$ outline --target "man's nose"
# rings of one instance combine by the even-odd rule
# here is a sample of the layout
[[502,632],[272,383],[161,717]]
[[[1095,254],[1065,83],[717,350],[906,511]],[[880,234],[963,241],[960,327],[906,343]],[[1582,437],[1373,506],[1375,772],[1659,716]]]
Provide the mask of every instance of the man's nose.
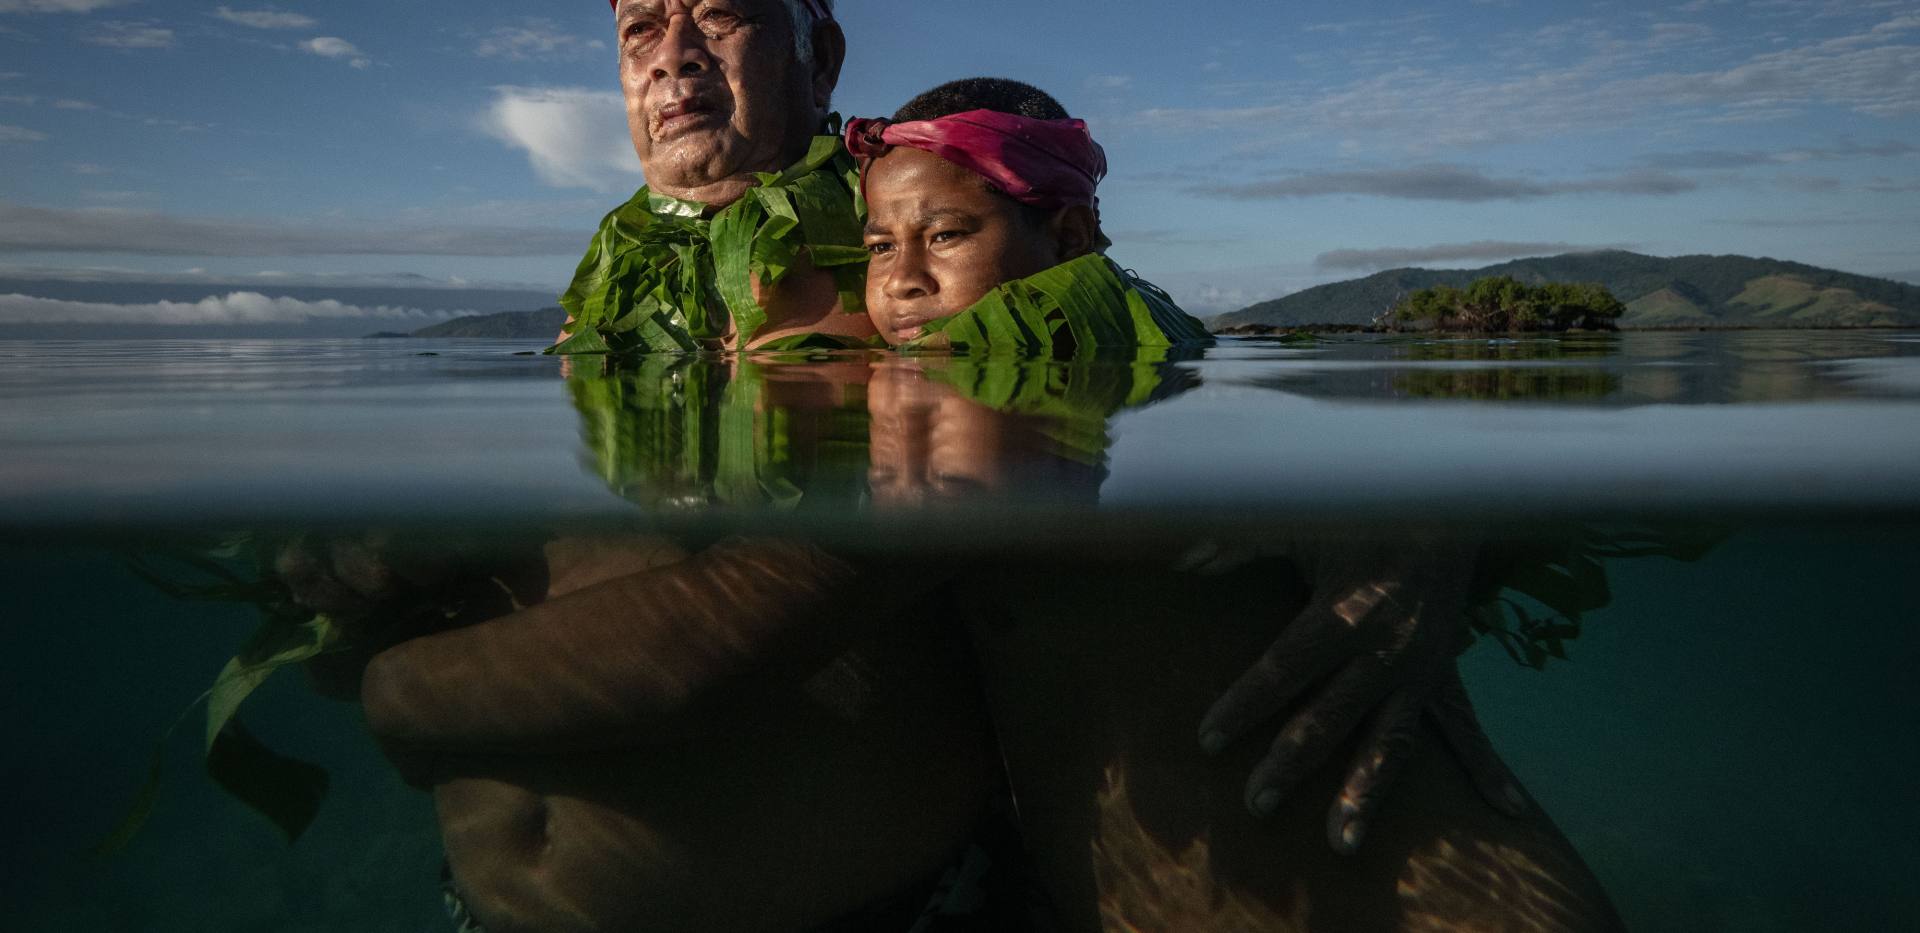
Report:
[[675,12],[668,16],[661,40],[654,50],[648,63],[649,72],[654,80],[663,80],[675,77],[696,75],[712,66],[707,47],[707,38],[696,25],[691,14],[686,12]]

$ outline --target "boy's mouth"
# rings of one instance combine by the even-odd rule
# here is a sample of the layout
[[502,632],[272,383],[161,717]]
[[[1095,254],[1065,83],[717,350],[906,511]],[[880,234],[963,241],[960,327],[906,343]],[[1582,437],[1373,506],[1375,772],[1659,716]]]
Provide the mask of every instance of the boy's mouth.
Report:
[[894,336],[902,341],[914,339],[923,335],[926,324],[946,316],[945,312],[940,310],[904,314],[894,318],[889,327]]

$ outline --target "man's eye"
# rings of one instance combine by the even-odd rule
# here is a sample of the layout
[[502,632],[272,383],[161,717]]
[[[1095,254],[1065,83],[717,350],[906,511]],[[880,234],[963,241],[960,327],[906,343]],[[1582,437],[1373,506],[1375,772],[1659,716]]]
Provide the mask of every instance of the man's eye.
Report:
[[866,248],[871,256],[878,256],[890,252],[893,248],[893,244],[884,242],[867,243]]
[[960,230],[943,230],[932,234],[931,238],[933,242],[939,243],[950,242],[962,238],[967,235],[966,231]]
[[741,25],[742,19],[739,15],[728,11],[712,9],[701,12],[699,19],[699,23],[703,32],[712,35],[729,33]]

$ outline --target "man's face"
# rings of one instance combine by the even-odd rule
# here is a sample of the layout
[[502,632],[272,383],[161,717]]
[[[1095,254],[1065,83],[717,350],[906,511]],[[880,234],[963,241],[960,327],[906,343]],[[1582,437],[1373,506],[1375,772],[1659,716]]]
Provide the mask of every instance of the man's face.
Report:
[[1061,261],[1061,247],[1045,223],[1036,223],[1015,202],[989,192],[980,176],[928,152],[900,147],[873,161],[864,175],[869,216],[864,242],[871,256],[865,300],[875,327],[889,344],[898,344],[922,335],[925,323],[963,311],[1002,283],[1041,272]]
[[624,0],[617,9],[622,79],[632,138],[650,186],[669,195],[711,202],[737,197],[749,172],[778,171],[800,156],[817,125],[812,75],[796,54],[791,19],[781,0]]

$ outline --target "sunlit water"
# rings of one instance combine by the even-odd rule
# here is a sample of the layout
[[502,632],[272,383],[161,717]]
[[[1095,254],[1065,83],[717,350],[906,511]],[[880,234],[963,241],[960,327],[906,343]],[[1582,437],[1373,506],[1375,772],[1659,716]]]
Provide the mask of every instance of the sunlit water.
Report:
[[1118,554],[1254,551],[1275,536],[1341,538],[1417,524],[1494,542],[1625,525],[1718,540],[1701,560],[1608,559],[1609,605],[1587,614],[1566,658],[1532,671],[1483,638],[1461,667],[1493,743],[1589,864],[1631,929],[1900,929],[1918,914],[1920,803],[1905,787],[1917,764],[1920,597],[1907,580],[1920,564],[1920,335],[1888,332],[1633,334],[1516,341],[1337,338],[1307,343],[1230,341],[1195,356],[1020,365],[854,356],[681,361],[563,377],[556,361],[495,341],[0,343],[0,625],[8,755],[0,761],[0,791],[13,807],[0,853],[7,930],[450,930],[440,900],[441,838],[428,796],[404,787],[372,745],[354,705],[320,699],[294,670],[277,676],[245,705],[244,720],[276,752],[325,765],[331,781],[318,817],[294,845],[205,777],[197,718],[167,738],[154,815],[125,851],[104,859],[85,854],[126,812],[163,737],[260,622],[252,606],[172,600],[127,567],[215,532],[431,535],[472,539],[547,532],[776,533],[938,565],[997,558],[1072,573]]

